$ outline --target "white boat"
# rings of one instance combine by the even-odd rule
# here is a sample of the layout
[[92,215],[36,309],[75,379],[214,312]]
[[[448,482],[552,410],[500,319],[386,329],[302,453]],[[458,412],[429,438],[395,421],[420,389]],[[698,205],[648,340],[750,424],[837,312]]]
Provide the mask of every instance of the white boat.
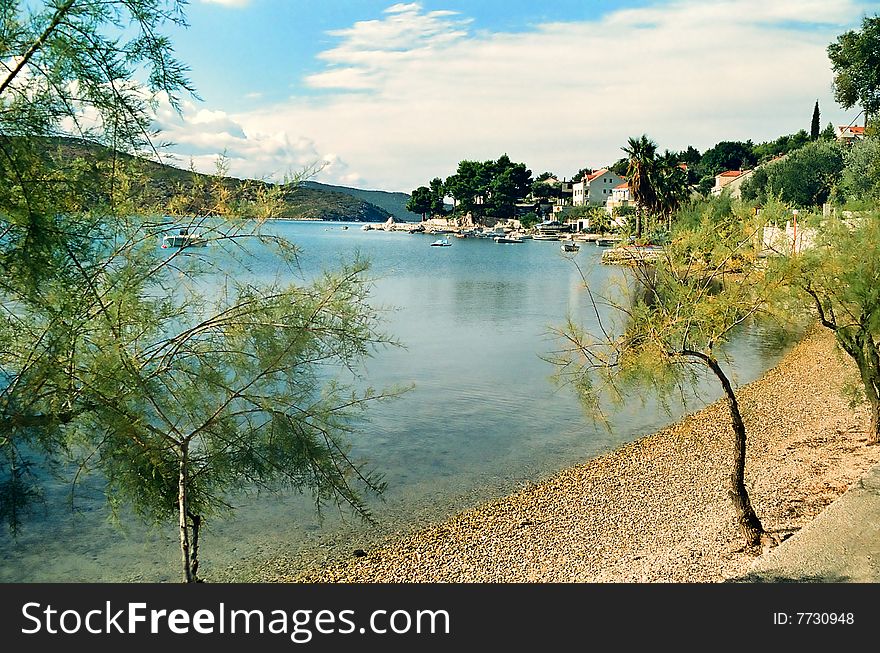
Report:
[[435,247],[447,247],[452,245],[450,244],[448,240],[444,238],[445,239],[439,239],[433,242],[430,246]]
[[550,241],[558,241],[559,237],[558,234],[545,234],[540,233],[533,235],[532,240]]
[[518,237],[510,236],[496,236],[493,240],[497,243],[522,243],[523,239]]
[[186,229],[181,229],[178,234],[169,234],[162,237],[162,249],[174,248],[203,247],[207,245],[207,240],[199,233],[191,233]]
[[579,247],[576,243],[569,241],[563,243],[560,248],[564,252],[575,252],[579,251]]

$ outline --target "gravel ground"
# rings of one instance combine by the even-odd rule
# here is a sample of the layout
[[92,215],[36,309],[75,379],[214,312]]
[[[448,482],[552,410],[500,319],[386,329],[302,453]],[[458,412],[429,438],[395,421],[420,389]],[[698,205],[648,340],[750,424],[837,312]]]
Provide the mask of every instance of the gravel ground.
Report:
[[[257,569],[257,581],[291,582],[717,582],[747,572],[757,552],[743,550],[725,485],[733,450],[727,405],[720,401],[656,433],[512,494],[383,544],[339,564],[296,574],[292,562],[275,558]],[[816,329],[787,354],[777,367],[737,392],[749,436],[746,477],[752,502],[766,530],[783,538],[806,524],[880,459],[880,447],[866,447],[867,412],[849,407],[841,389],[847,380],[855,379],[855,369],[836,349],[828,332]]]

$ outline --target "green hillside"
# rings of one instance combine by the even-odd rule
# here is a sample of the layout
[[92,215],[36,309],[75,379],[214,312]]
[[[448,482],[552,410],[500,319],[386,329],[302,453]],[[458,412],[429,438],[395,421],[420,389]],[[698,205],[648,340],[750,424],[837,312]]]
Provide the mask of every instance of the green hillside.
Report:
[[[209,190],[213,177],[147,159],[116,153],[115,161],[124,165],[134,178],[133,189],[144,205],[169,212],[172,204],[184,196],[193,211],[210,204]],[[314,188],[304,184],[281,188],[282,205],[279,218],[344,221],[384,222],[392,215],[390,211],[349,193],[337,192],[331,188]],[[105,147],[85,140],[68,138],[46,139],[45,149],[46,157],[60,170],[79,169],[105,170],[114,160],[113,151]],[[266,182],[224,177],[223,188],[246,197],[256,194],[259,190],[277,186]]]
[[382,208],[399,220],[408,221],[420,221],[422,216],[407,211],[405,207],[410,198],[409,194],[398,192],[392,192],[376,190],[365,190],[341,186],[330,185],[311,181],[302,182],[302,187],[328,192],[342,193],[356,198]]

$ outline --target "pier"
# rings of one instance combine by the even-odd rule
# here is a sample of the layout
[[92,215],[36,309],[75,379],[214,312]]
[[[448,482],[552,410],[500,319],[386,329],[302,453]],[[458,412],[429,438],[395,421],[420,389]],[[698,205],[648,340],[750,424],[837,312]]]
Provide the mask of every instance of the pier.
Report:
[[601,264],[614,265],[634,265],[653,262],[662,257],[665,253],[665,248],[657,246],[648,246],[626,245],[606,250],[602,255],[601,260]]

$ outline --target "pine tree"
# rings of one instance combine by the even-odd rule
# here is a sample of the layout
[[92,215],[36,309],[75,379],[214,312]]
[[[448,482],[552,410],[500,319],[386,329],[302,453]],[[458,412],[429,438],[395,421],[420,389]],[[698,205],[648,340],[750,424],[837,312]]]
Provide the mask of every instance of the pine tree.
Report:
[[818,100],[817,100],[814,108],[811,125],[811,140],[815,141],[818,140],[820,133],[820,113],[819,109]]

